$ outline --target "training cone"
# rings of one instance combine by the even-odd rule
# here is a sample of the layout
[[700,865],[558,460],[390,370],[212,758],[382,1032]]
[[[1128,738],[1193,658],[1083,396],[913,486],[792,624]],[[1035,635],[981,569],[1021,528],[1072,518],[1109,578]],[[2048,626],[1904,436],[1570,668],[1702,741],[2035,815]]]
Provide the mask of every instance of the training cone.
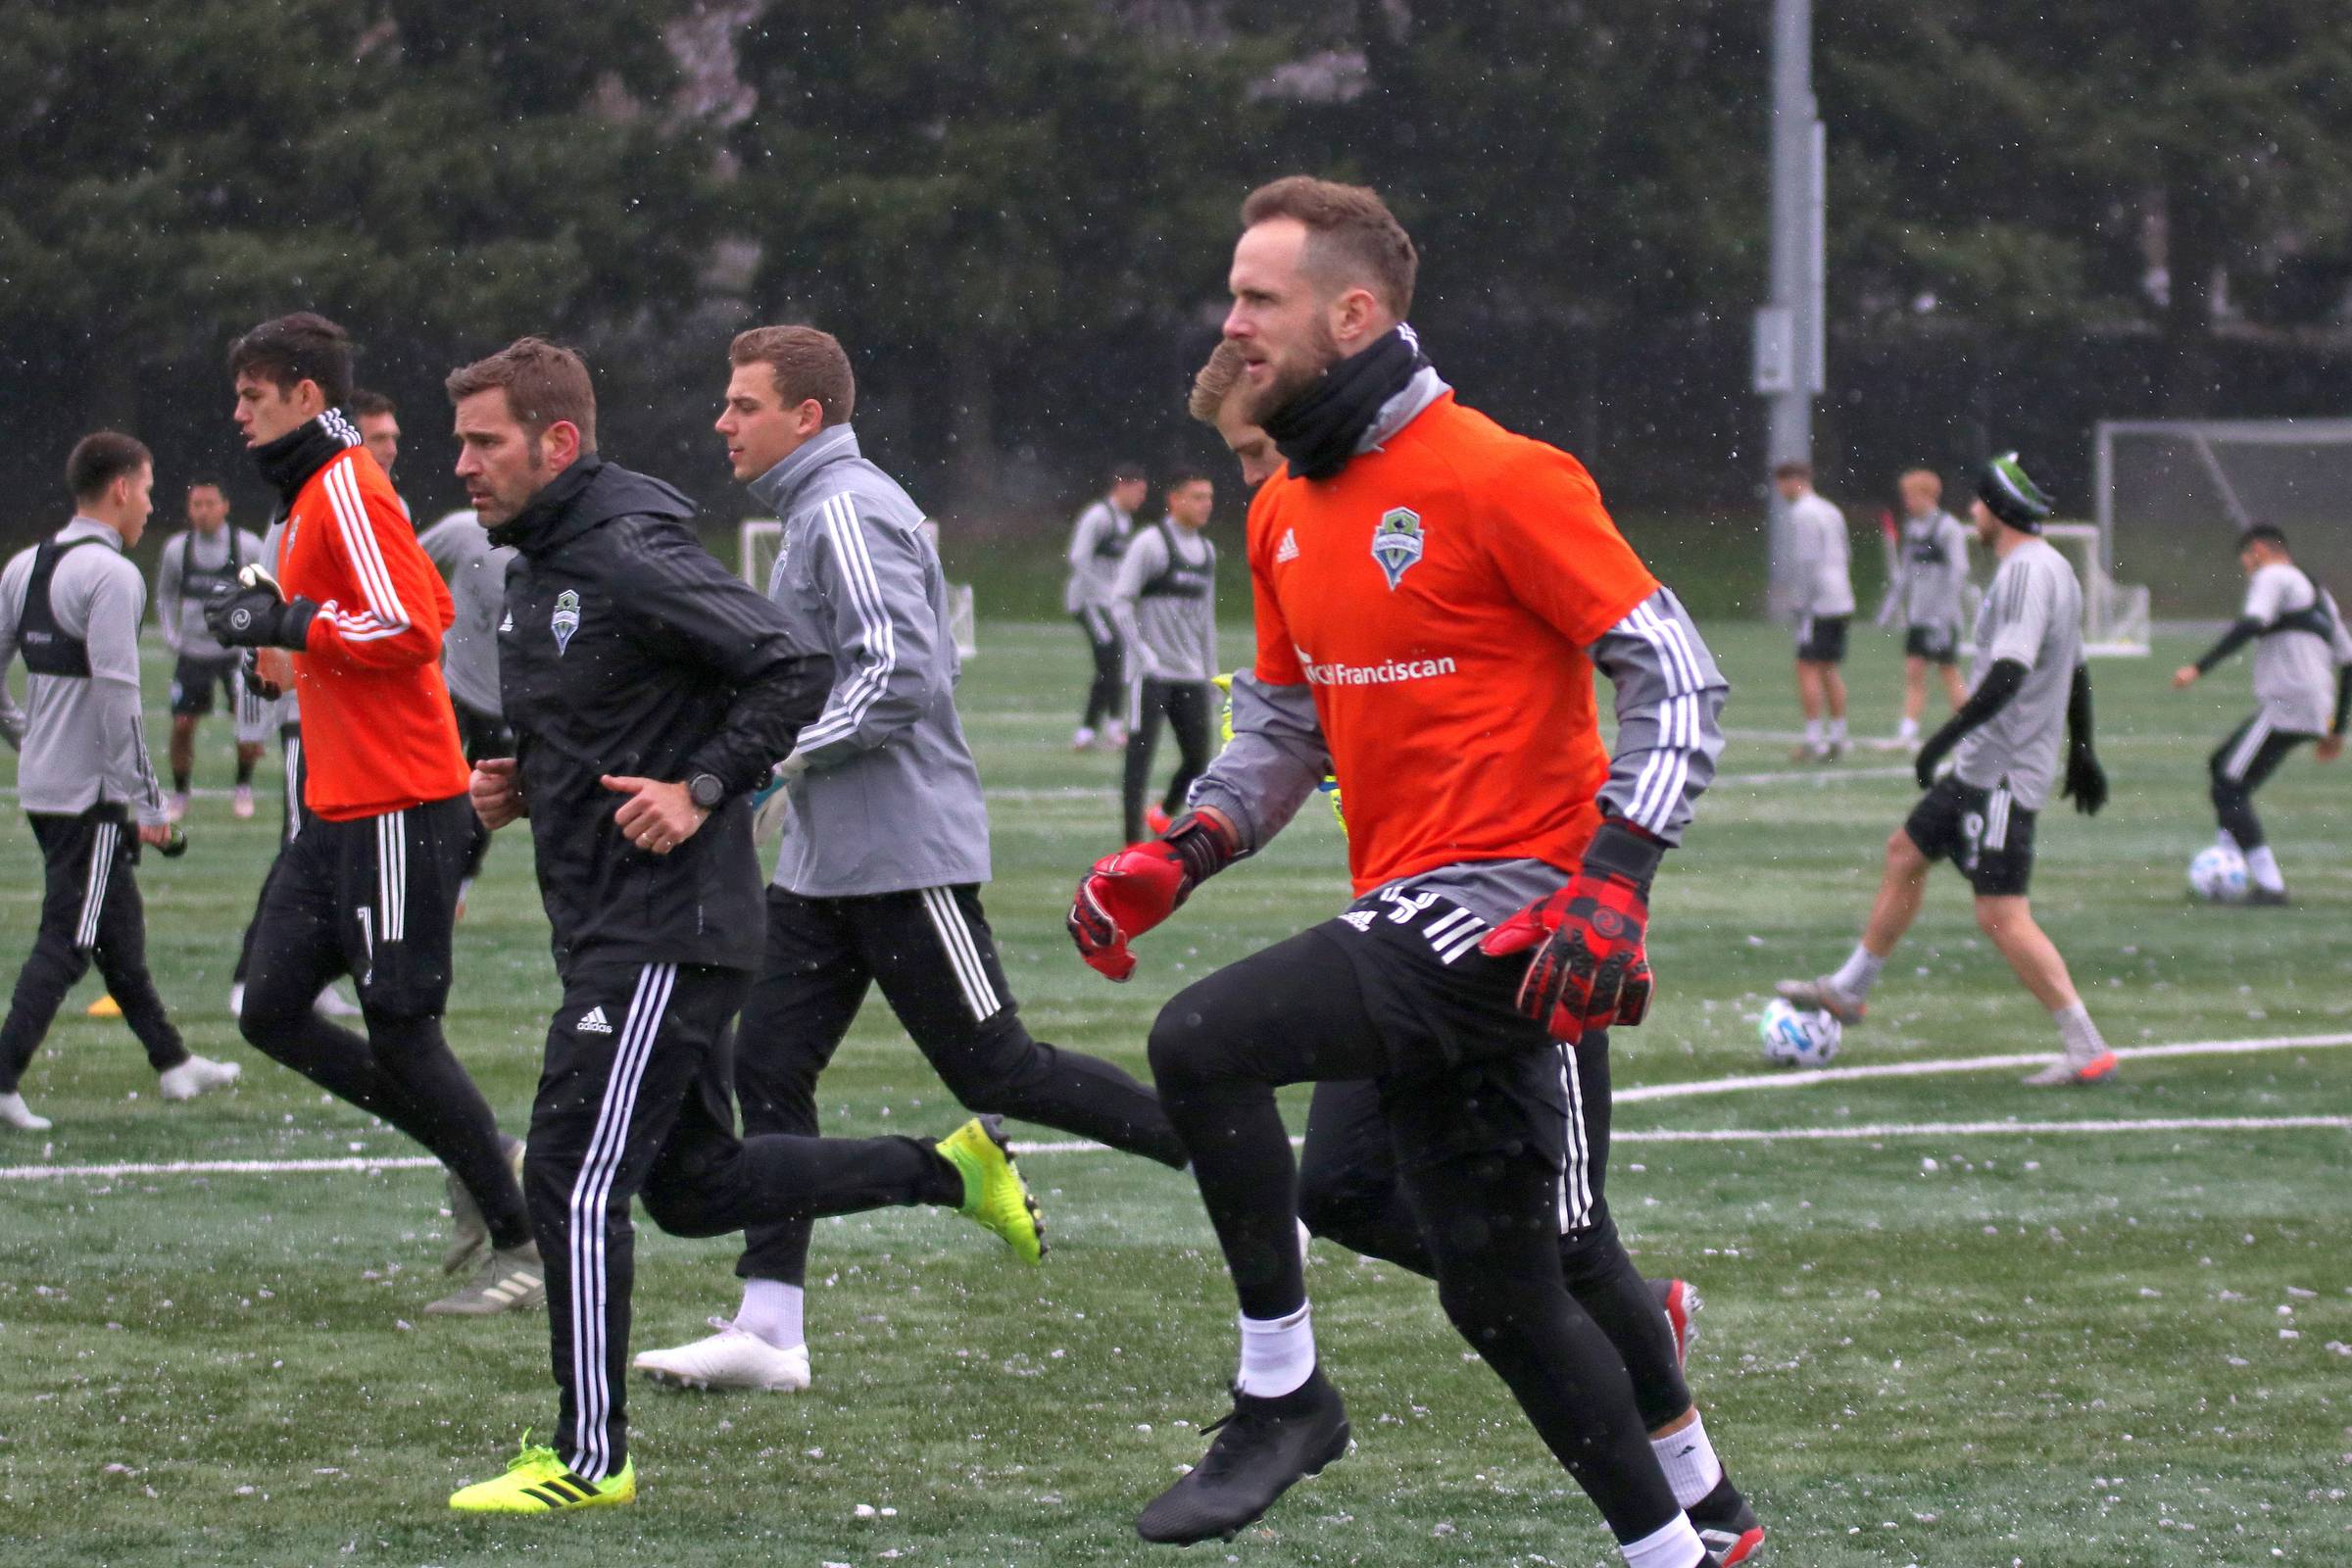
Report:
[[86,1008],[86,1016],[98,1018],[118,1018],[122,1016],[122,1006],[110,994],[103,994]]

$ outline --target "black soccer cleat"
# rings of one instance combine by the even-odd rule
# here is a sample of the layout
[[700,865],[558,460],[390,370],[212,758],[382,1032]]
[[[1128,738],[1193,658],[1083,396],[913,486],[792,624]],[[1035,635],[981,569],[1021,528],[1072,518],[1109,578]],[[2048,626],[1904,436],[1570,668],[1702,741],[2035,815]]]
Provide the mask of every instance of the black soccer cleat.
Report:
[[1313,1477],[1346,1453],[1351,1440],[1343,1400],[1317,1367],[1298,1390],[1277,1397],[1250,1396],[1235,1389],[1233,1412],[1204,1429],[1218,1434],[1201,1462],[1142,1511],[1136,1526],[1140,1538],[1152,1543],[1186,1545],[1213,1538],[1229,1539],[1263,1516],[1283,1494],[1301,1479]]
[[1707,1495],[1686,1511],[1711,1560],[1729,1568],[1751,1560],[1761,1548],[1766,1534],[1751,1505],[1725,1474]]

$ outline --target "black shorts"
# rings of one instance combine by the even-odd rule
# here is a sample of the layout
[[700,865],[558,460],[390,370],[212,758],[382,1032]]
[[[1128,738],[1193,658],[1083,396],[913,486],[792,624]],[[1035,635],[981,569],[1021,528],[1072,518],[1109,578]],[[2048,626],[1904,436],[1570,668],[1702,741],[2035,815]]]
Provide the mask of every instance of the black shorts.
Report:
[[2006,784],[1985,788],[1968,784],[1951,774],[1937,780],[1920,801],[1904,824],[1904,831],[1930,860],[1948,859],[1962,872],[1979,897],[2026,896],[2033,866],[2035,812],[2016,805]]
[[213,713],[216,687],[223,694],[228,710],[234,714],[239,695],[238,656],[232,655],[217,660],[180,655],[175,660],[170,691],[170,713],[175,717],[201,717]]
[[1954,665],[1958,657],[1958,640],[1953,627],[1946,625],[1913,624],[1905,632],[1904,655],[1922,659],[1939,665]]
[[1569,1101],[1561,1054],[1541,1025],[1519,1013],[1514,1000],[1527,963],[1524,956],[1489,957],[1477,946],[1491,928],[1468,910],[1433,893],[1393,896],[1383,890],[1308,933],[1338,947],[1352,970],[1363,1006],[1379,1033],[1391,1069],[1377,1080],[1381,1105],[1391,1127],[1399,1168],[1487,1153],[1533,1153],[1558,1170],[1565,1165]]
[[469,798],[461,795],[379,815],[337,821],[305,812],[298,833],[285,844],[267,882],[251,935],[255,962],[299,957],[325,972],[349,972],[368,1010],[395,1017],[440,1016],[451,982],[455,908],[473,818]]
[[1836,664],[1842,662],[1846,653],[1849,615],[1818,616],[1809,615],[1801,618],[1797,624],[1795,657],[1798,662],[1821,664]]

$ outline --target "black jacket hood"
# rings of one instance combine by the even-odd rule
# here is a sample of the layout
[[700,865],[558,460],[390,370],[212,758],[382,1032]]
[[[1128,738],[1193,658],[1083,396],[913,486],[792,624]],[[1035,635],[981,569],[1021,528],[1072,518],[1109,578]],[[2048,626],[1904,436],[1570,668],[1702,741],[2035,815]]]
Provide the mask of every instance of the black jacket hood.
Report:
[[516,547],[527,556],[539,556],[558,548],[586,531],[623,516],[644,515],[684,522],[696,516],[698,509],[684,494],[663,481],[592,456],[580,459],[541,490],[523,510],[507,522],[487,532],[492,545]]

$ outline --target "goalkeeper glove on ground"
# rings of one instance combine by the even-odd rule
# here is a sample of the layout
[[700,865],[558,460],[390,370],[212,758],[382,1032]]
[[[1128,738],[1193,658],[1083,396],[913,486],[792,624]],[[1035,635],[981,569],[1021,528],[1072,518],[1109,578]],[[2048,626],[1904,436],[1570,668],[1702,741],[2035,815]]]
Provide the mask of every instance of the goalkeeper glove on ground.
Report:
[[318,611],[317,605],[306,598],[285,599],[277,582],[267,570],[257,564],[245,566],[239,575],[240,587],[220,589],[206,606],[203,613],[208,629],[223,646],[248,648],[276,647],[305,652],[310,625]]
[[1231,829],[1216,819],[1190,811],[1172,824],[1163,838],[1125,848],[1097,861],[1078,886],[1066,924],[1085,963],[1115,982],[1128,980],[1137,965],[1128,942],[1165,920],[1199,883],[1230,863],[1240,851]]
[[1613,820],[1601,825],[1572,881],[1546,898],[1522,909],[1483,940],[1480,951],[1493,957],[1530,953],[1515,1004],[1522,1014],[1542,1024],[1552,1040],[1574,1042],[1586,1032],[1615,1024],[1637,1026],[1646,1014],[1653,983],[1644,949],[1648,886],[1663,846]]

